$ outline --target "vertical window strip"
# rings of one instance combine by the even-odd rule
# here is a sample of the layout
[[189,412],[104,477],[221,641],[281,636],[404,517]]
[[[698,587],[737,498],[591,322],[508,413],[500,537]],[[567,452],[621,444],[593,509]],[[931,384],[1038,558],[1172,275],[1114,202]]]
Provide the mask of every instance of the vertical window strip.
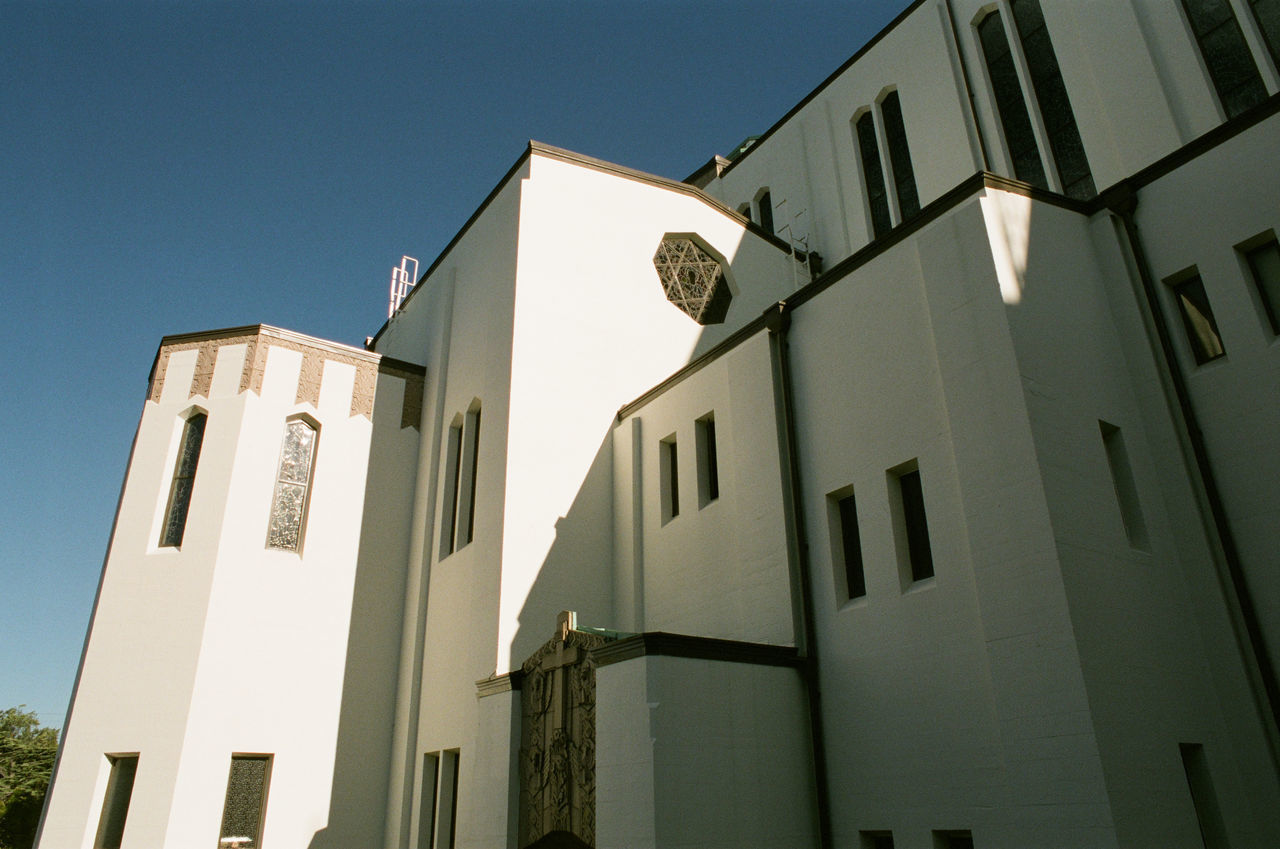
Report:
[[1049,188],[1012,53],[1000,13],[993,11],[980,21],[977,28],[998,113],[1016,178],[1040,188]]
[[897,477],[897,484],[902,522],[905,533],[907,565],[911,582],[917,582],[934,576],[934,570],[920,475],[918,468],[900,473]]
[[895,90],[886,96],[881,103],[881,115],[884,121],[884,128],[891,169],[896,192],[900,219],[906,221],[919,213],[920,205],[901,108],[899,93]]
[[765,191],[760,196],[757,202],[759,222],[761,227],[769,233],[775,233],[774,225],[773,210],[770,191]]
[[862,166],[864,181],[874,237],[878,237],[889,231],[892,227],[887,193],[872,112],[868,111],[855,120],[855,133],[858,142]]
[[1227,117],[1232,118],[1266,99],[1266,89],[1245,38],[1228,0],[1181,0],[1187,15],[1211,80]]
[[1269,322],[1272,334],[1280,335],[1280,245],[1274,240],[1246,252],[1245,257],[1264,312]]
[[460,511],[460,522],[462,526],[458,535],[464,545],[473,541],[474,536],[476,485],[480,424],[481,419],[480,410],[476,410],[466,416],[466,449],[463,455],[463,478],[466,496],[465,511]]
[[438,782],[439,756],[435,753],[428,753],[423,755],[423,760],[419,806],[419,816],[417,849],[434,849],[435,843],[436,809],[438,801]]
[[716,428],[714,416],[709,414],[695,422],[698,460],[698,474],[699,506],[704,507],[719,497],[718,461],[718,451],[716,439]]
[[260,844],[270,762],[270,756],[232,756],[220,832],[220,845],[232,842],[242,849],[257,849]]
[[844,589],[847,601],[866,596],[865,576],[854,495],[850,493],[838,499],[836,506],[840,543],[838,548],[841,555],[845,579]]
[[1038,0],[1013,0],[1011,6],[1015,23],[1018,30],[1032,85],[1065,195],[1079,199],[1089,199],[1097,193],[1068,95]]
[[441,503],[440,545],[440,558],[446,557],[455,550],[457,510],[462,456],[462,424],[458,423],[449,428],[447,439],[444,471],[445,477],[443,495]]
[[308,501],[316,443],[317,429],[305,420],[295,419],[286,423],[268,530],[268,548],[295,551],[300,549]]
[[1259,28],[1262,33],[1268,49],[1274,63],[1280,70],[1280,0],[1250,0],[1251,9]]
[[1115,494],[1126,536],[1130,546],[1142,550],[1148,550],[1148,538],[1134,477],[1121,431],[1118,427],[1100,420],[1099,425]]
[[160,545],[167,547],[176,547],[182,544],[192,491],[208,415],[200,413],[188,418],[184,424],[168,500]]
[[1200,275],[1194,275],[1172,285],[1175,297],[1186,335],[1197,365],[1207,363],[1225,355],[1225,349]]
[[659,443],[661,515],[663,524],[677,517],[680,511],[679,502],[679,490],[678,453],[675,433]]
[[127,817],[139,759],[137,755],[107,756],[110,763],[110,772],[93,849],[120,849]]

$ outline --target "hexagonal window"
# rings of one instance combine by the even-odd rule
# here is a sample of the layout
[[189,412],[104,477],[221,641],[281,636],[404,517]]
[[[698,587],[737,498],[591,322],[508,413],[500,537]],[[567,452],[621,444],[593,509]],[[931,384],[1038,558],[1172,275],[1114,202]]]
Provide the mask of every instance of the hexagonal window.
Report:
[[665,293],[670,302],[700,324],[716,324],[724,320],[732,297],[720,262],[690,237],[668,236],[661,241],[653,260]]

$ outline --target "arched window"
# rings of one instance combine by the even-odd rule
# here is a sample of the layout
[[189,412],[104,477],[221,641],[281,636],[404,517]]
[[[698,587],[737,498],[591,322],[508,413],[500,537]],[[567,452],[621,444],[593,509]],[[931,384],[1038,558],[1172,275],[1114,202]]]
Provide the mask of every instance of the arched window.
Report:
[[197,413],[188,417],[184,425],[177,459],[175,465],[162,531],[160,545],[166,547],[176,547],[181,545],[184,535],[186,521],[207,418],[205,413]]
[[318,432],[317,426],[305,419],[298,418],[286,422],[269,522],[267,544],[269,548],[292,551],[299,551],[304,528]]

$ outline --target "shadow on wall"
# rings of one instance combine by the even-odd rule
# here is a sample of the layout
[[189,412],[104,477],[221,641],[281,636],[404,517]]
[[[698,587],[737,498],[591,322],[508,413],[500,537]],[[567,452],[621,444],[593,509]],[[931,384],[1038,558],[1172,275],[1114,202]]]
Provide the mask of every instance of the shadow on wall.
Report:
[[407,528],[411,526],[414,476],[401,474],[408,457],[416,457],[418,441],[388,426],[371,445],[360,542],[339,717],[328,826],[314,834],[308,849],[341,849],[382,845],[385,825],[402,623],[403,600],[409,551]]

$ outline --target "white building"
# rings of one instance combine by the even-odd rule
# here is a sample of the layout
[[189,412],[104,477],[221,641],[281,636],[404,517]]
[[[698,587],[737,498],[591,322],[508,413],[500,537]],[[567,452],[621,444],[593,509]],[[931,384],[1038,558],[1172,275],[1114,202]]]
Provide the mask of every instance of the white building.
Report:
[[1280,552],[1280,247],[1280,4],[1267,0],[919,0],[753,144],[677,183],[532,142],[364,351],[259,325],[163,339],[136,438],[41,835],[41,849],[247,847],[899,847],[1270,847],[1280,845]]

